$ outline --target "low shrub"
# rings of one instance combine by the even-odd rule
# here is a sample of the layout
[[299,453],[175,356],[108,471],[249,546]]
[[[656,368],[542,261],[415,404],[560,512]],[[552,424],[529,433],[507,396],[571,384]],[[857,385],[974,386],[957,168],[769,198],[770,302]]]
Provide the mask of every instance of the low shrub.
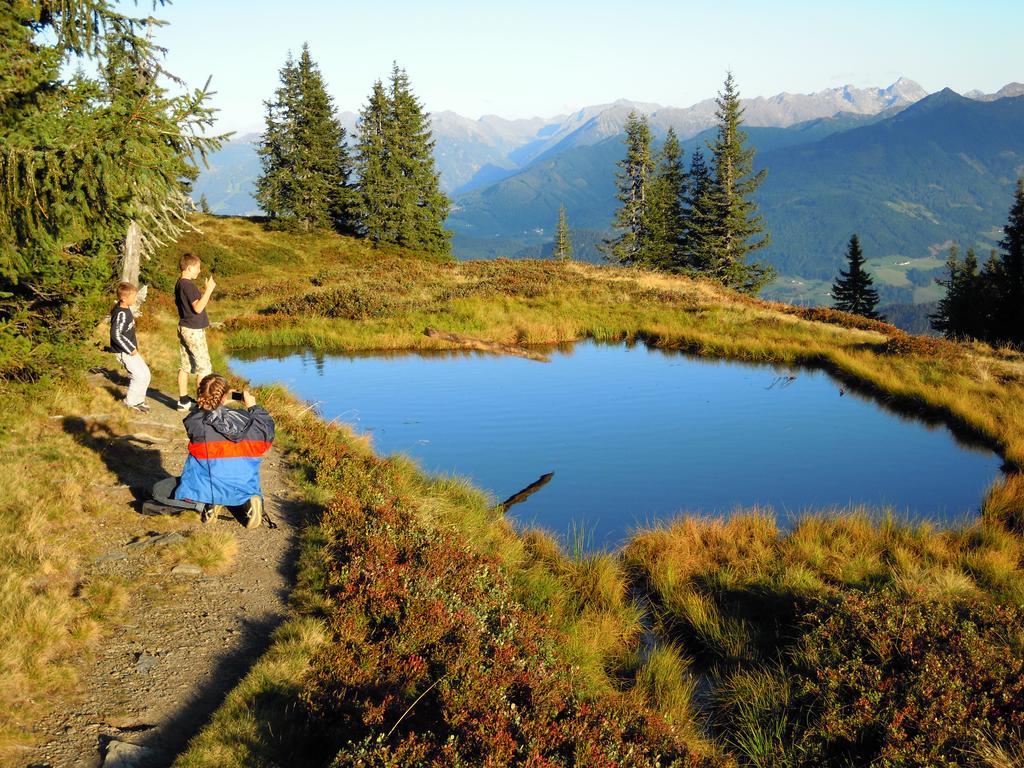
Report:
[[800,307],[784,305],[788,314],[793,314],[804,319],[836,325],[847,328],[879,332],[886,335],[901,334],[902,332],[894,326],[881,320],[873,319],[827,307]]
[[956,343],[940,338],[925,336],[918,336],[903,333],[899,333],[890,337],[879,349],[883,354],[897,356],[916,355],[949,360],[962,353]]
[[806,631],[788,674],[795,706],[802,714],[794,719],[789,738],[795,765],[963,766],[984,764],[978,756],[985,733],[990,743],[1010,749],[1024,734],[1024,629],[1020,610],[978,602],[907,602],[894,592],[883,591],[865,595],[846,593],[813,603],[798,621]]
[[286,299],[272,308],[272,312],[293,316],[318,316],[330,318],[354,320],[385,317],[393,312],[396,306],[396,301],[382,292],[359,287],[341,287]]

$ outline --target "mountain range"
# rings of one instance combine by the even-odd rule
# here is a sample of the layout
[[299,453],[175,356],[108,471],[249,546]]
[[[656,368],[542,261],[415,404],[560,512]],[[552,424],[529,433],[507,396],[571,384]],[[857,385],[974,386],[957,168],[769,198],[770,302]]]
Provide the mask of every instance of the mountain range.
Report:
[[[963,97],[948,89],[929,95],[913,81],[902,78],[886,88],[835,88],[812,94],[788,94],[744,100],[746,131],[758,151],[756,163],[770,172],[757,198],[774,242],[758,256],[774,264],[784,276],[770,291],[776,298],[826,303],[828,285],[842,261],[843,247],[853,231],[859,232],[885,300],[908,303],[932,300],[938,295],[933,279],[942,274],[942,251],[952,241],[989,247],[998,239],[998,228],[1005,220],[1015,178],[1024,172],[1024,85],[1012,83],[992,94],[973,92]],[[489,115],[474,121],[449,111],[432,114],[436,158],[443,186],[454,201],[449,221],[455,254],[460,258],[544,256],[548,252],[559,205],[566,205],[577,257],[599,259],[597,245],[606,234],[615,205],[614,172],[623,151],[621,133],[625,117],[634,110],[647,115],[657,142],[671,126],[681,138],[687,156],[713,134],[715,103],[710,99],[683,109],[621,100],[546,119],[511,120]],[[205,194],[214,213],[258,213],[250,191],[259,171],[253,135],[228,142],[197,180],[194,195]],[[339,116],[350,132],[355,128],[356,114],[349,112]]]
[[[574,112],[548,118],[508,119],[489,114],[474,120],[448,110],[431,114],[437,167],[440,173],[442,190],[452,195],[489,185],[530,165],[536,160],[573,147],[593,145],[620,132],[626,117],[633,110],[647,114],[658,136],[672,126],[681,138],[691,137],[714,124],[715,99],[707,99],[684,109],[621,99],[613,103],[588,106]],[[886,88],[859,89],[849,85],[809,94],[782,93],[768,98],[760,97],[744,100],[747,125],[784,127],[816,118],[832,116],[840,112],[870,116],[889,108],[904,106],[924,97],[927,93],[915,82],[902,78]],[[255,150],[258,134],[245,134],[226,142],[222,150],[209,157],[209,168],[203,170],[195,186],[196,195],[205,194],[215,214],[256,214],[259,208],[251,194],[252,182],[260,172]],[[346,110],[337,116],[351,137],[355,133],[358,114]]]

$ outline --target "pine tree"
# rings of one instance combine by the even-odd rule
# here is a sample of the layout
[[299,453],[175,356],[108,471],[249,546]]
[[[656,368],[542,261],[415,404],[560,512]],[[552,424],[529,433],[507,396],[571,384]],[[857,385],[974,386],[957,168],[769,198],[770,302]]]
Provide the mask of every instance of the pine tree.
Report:
[[304,230],[331,227],[345,234],[353,231],[353,190],[349,183],[351,163],[345,141],[345,131],[336,117],[332,99],[327,93],[323,78],[309,51],[306,43],[297,62],[289,56],[280,73],[281,85],[275,92],[274,101],[266,103],[266,126],[259,148],[263,172],[256,185],[256,197],[270,217],[279,224]]
[[265,102],[265,129],[259,141],[258,150],[262,168],[262,172],[255,182],[255,198],[265,213],[278,222],[292,222],[293,203],[298,193],[298,184],[295,155],[295,126],[299,109],[299,90],[297,65],[289,52],[284,65],[279,71],[280,84],[275,90],[273,100]]
[[[71,0],[58,4],[37,2],[7,3],[0,6],[0,186],[0,377],[30,378],[56,366],[97,319],[98,297],[118,275],[121,248],[128,242],[140,245],[143,256],[191,226],[186,217],[193,207],[187,193],[197,163],[218,146],[222,137],[203,135],[213,122],[205,87],[170,96],[163,82],[177,83],[160,66],[161,53],[146,33],[161,22],[124,16],[105,0]],[[61,69],[83,56],[90,62],[89,73],[63,77]]]
[[945,338],[956,339],[975,337],[985,333],[980,321],[979,307],[975,306],[979,284],[979,277],[977,271],[977,260],[973,249],[969,249],[962,264],[958,257],[958,248],[954,245],[950,249],[946,264],[948,272],[946,280],[937,281],[946,289],[945,295],[939,300],[935,313],[929,317],[932,328],[944,334]]
[[563,203],[560,207],[552,258],[559,260],[571,260],[573,251],[567,220],[565,207]]
[[733,77],[730,71],[717,100],[718,131],[714,142],[708,145],[712,153],[714,176],[713,197],[714,201],[716,246],[711,275],[726,285],[748,293],[755,293],[774,277],[774,270],[765,265],[746,262],[750,253],[767,245],[771,241],[752,197],[767,175],[765,168],[754,174],[753,167],[754,149],[743,146],[748,136],[741,130],[743,111]]
[[857,234],[853,234],[850,239],[847,251],[848,270],[840,272],[840,277],[834,282],[831,292],[836,309],[874,319],[879,317],[876,310],[879,299],[877,291],[872,287],[873,281],[870,275],[864,268],[865,262]]
[[432,253],[449,253],[451,233],[443,228],[451,202],[441,190],[433,154],[435,143],[433,139],[429,116],[413,93],[407,73],[394,63],[391,75],[389,96],[390,114],[385,126],[385,135],[387,150],[385,168],[394,193],[396,227],[394,243],[411,249]]
[[678,272],[683,268],[683,244],[685,236],[685,203],[687,191],[687,178],[683,160],[683,154],[674,130],[669,128],[652,179],[646,214],[648,238],[647,260],[650,265],[660,270]]
[[618,233],[612,239],[604,241],[603,248],[608,259],[624,265],[639,265],[648,263],[648,247],[649,243],[647,201],[653,168],[651,156],[651,133],[646,117],[631,111],[625,125],[626,157],[618,163],[619,171],[616,177],[618,191],[617,197],[621,204],[615,215],[613,226]]
[[446,254],[450,251],[450,232],[443,228],[451,202],[441,191],[433,154],[434,145],[429,117],[413,93],[406,72],[395,64],[393,68],[388,90],[379,80],[375,83],[368,102],[361,112],[356,150],[356,168],[359,179],[356,207],[360,231],[374,242],[390,243],[425,252]]
[[998,306],[995,315],[996,327],[992,329],[991,335],[994,339],[1012,342],[1017,344],[1024,343],[1024,178],[1020,178],[1017,183],[1014,198],[1007,223],[1003,228],[1004,237],[999,244],[1001,251],[999,274]]
[[199,206],[200,212],[207,215],[211,214],[211,209],[205,193],[200,195]]
[[681,247],[681,271],[694,275],[716,273],[716,255],[720,249],[719,240],[717,236],[714,194],[714,180],[701,150],[698,146],[692,154],[688,179],[688,187],[684,209],[684,232]]
[[361,233],[374,242],[393,243],[397,238],[394,216],[393,183],[388,177],[389,162],[386,131],[390,110],[387,94],[381,81],[377,80],[374,84],[367,104],[360,112],[355,160],[358,175],[356,213]]

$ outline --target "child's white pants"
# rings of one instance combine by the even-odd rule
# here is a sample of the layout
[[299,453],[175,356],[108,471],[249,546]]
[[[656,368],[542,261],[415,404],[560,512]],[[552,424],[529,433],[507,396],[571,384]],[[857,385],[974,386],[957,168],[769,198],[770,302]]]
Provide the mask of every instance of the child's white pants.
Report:
[[144,402],[151,379],[150,369],[140,354],[132,355],[118,351],[117,358],[127,370],[130,376],[130,380],[125,399],[126,405],[133,406]]

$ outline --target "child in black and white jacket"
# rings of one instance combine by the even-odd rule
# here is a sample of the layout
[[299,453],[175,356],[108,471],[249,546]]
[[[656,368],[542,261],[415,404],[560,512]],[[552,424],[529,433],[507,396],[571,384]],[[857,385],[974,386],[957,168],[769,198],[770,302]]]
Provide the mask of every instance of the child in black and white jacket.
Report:
[[138,294],[138,288],[131,283],[121,282],[117,289],[118,302],[111,311],[110,345],[119,361],[129,373],[130,379],[125,400],[127,407],[144,413],[150,410],[145,401],[147,390],[151,380],[150,370],[139,352],[135,329],[135,321],[131,308]]

